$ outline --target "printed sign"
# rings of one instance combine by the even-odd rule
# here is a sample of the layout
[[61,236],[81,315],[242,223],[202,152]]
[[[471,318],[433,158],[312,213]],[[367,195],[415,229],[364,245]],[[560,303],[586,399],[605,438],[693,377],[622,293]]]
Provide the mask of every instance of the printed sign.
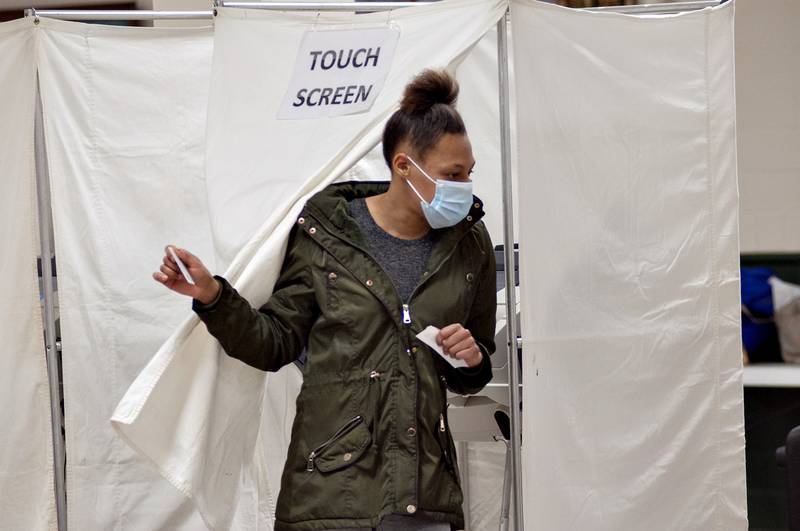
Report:
[[399,28],[394,27],[374,28],[375,29],[307,31],[303,38],[296,60],[293,76],[277,117],[279,119],[304,119],[362,113],[370,109],[383,87],[387,75],[390,69],[399,37]]

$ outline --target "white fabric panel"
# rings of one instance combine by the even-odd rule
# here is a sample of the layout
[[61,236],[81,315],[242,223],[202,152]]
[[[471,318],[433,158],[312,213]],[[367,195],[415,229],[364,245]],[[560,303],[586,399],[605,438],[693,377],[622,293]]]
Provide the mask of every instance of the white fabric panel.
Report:
[[575,11],[527,0],[512,1],[514,31],[520,147],[520,204],[524,362],[524,480],[526,529],[614,531],[635,529],[660,530],[734,531],[747,529],[746,513],[739,304],[737,192],[733,66],[733,1],[713,9],[671,16],[642,17]]
[[206,256],[212,256],[203,170],[205,112],[213,42],[210,29],[125,28],[45,20],[40,22],[39,62],[52,193],[62,323],[67,450],[68,528],[78,530],[198,530],[204,525],[188,500],[114,434],[108,421],[116,402],[160,345],[190,311],[187,299],[168,291],[152,279],[166,244],[178,242]]
[[0,337],[3,347],[0,357],[0,495],[0,529],[11,531],[55,530],[57,526],[55,505],[50,403],[36,262],[38,243],[34,151],[35,68],[34,53],[34,28],[31,20],[19,20],[0,24],[0,159],[3,164],[0,186],[0,277],[4,280],[0,286]]
[[[207,132],[207,176],[212,223],[221,265],[235,257],[224,274],[255,307],[268,299],[280,268],[287,235],[308,195],[338,178],[378,142],[383,123],[396,106],[405,83],[420,70],[429,66],[454,68],[461,58],[501,16],[506,6],[502,0],[454,0],[435,5],[411,7],[392,12],[367,15],[266,12],[220,8],[216,22],[214,59]],[[119,433],[155,463],[175,485],[193,498],[210,529],[227,529],[235,514],[248,529],[270,529],[288,440],[298,375],[291,365],[265,379],[265,374],[226,356],[196,317],[191,317],[171,336],[129,389],[111,419]],[[368,114],[300,121],[278,121],[274,119],[293,67],[294,54],[264,52],[274,50],[295,50],[305,30],[315,24],[318,29],[337,27],[358,28],[385,24],[388,19],[401,27],[400,43],[384,89]]]

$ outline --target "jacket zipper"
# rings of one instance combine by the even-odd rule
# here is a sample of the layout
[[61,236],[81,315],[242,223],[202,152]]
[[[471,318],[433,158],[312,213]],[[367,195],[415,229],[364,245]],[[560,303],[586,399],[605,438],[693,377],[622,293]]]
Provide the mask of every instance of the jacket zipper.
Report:
[[402,307],[402,320],[404,324],[409,325],[411,324],[411,316],[410,311],[409,304],[403,304]]
[[363,417],[360,414],[351,419],[344,425],[332,436],[326,441],[310,452],[310,453],[307,459],[307,472],[313,472],[314,468],[314,459],[322,452],[334,442],[354,429],[359,424],[363,421]]
[[439,437],[442,444],[442,448],[445,456],[448,462],[450,461],[449,450],[449,446],[447,442],[446,426],[445,424],[444,417],[442,413],[440,413],[439,420],[439,430],[443,437]]
[[[411,312],[408,304],[403,304],[403,321],[406,337],[406,351],[410,358],[413,368],[416,382],[414,400],[414,423],[418,425],[418,420],[417,416],[418,412],[419,394],[419,374],[416,363],[416,358],[412,355],[411,344]],[[418,437],[419,432],[416,432],[414,436],[417,447],[415,453],[415,488],[414,505],[418,507],[419,495],[420,463]]]

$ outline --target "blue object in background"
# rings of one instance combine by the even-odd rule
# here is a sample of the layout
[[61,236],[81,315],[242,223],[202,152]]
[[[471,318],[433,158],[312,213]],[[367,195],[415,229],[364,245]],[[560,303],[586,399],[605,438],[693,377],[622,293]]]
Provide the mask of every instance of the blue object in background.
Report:
[[742,267],[741,272],[741,295],[742,303],[756,319],[756,322],[743,313],[742,318],[742,337],[744,346],[751,362],[782,362],[780,347],[776,328],[774,322],[759,322],[763,319],[767,320],[772,319],[774,312],[771,287],[767,280],[776,273],[771,269],[764,267]]

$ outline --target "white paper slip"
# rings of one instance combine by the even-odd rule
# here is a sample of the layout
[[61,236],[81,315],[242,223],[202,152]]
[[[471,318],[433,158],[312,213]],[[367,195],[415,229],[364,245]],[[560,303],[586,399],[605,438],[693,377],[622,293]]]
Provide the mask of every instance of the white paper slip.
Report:
[[468,367],[467,363],[463,360],[454,358],[445,354],[444,353],[441,346],[437,345],[436,338],[440,330],[437,327],[430,325],[415,336],[434,350],[451,365],[456,368],[464,367]]
[[175,252],[171,245],[168,249],[173,259],[177,264],[179,268],[181,273],[184,277],[187,282],[192,285],[195,285],[195,283],[188,271],[185,265]]

